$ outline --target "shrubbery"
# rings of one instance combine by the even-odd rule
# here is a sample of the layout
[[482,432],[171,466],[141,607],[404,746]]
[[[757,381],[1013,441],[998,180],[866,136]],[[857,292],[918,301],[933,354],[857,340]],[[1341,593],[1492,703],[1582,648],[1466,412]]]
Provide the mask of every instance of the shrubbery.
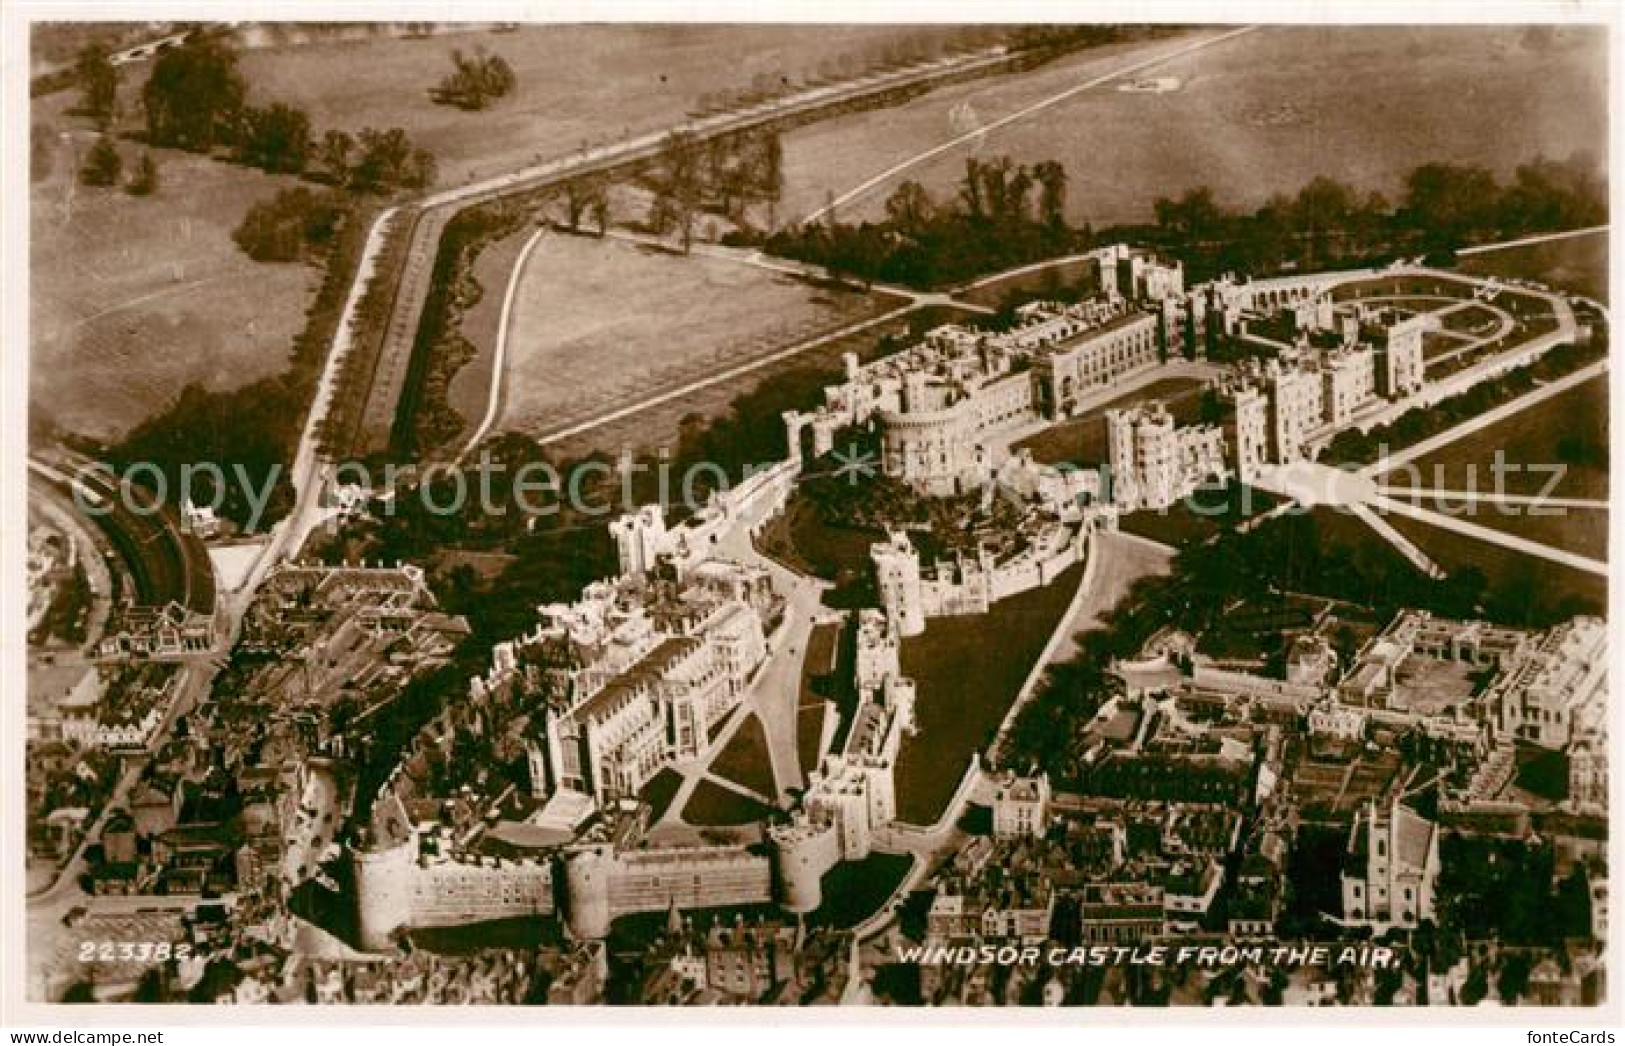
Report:
[[300,187],[281,190],[271,198],[253,205],[233,234],[233,239],[242,250],[256,261],[277,262],[299,261],[323,253],[329,248],[338,229],[348,213],[348,205],[333,194]]
[[482,48],[470,56],[454,49],[451,54],[455,69],[446,75],[429,93],[436,103],[450,105],[469,110],[481,110],[513,92],[516,82],[512,68],[500,55],[489,53]]

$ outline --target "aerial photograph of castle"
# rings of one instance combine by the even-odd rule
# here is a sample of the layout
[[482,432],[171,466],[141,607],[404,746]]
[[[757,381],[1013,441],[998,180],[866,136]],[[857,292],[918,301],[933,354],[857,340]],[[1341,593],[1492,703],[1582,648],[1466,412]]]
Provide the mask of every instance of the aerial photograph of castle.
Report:
[[95,1005],[135,1028],[162,1003],[382,1010],[387,1007],[1006,1007],[1092,1015],[1132,1008],[1340,1008],[1584,1027],[1620,1011],[1609,982],[1609,19],[1601,6],[1560,24],[822,24],[71,20],[25,3],[6,23],[26,62],[26,148],[4,159],[28,218],[8,209],[7,247],[28,279],[17,330],[29,358],[18,410],[17,673],[6,713],[7,1024],[69,1028]]

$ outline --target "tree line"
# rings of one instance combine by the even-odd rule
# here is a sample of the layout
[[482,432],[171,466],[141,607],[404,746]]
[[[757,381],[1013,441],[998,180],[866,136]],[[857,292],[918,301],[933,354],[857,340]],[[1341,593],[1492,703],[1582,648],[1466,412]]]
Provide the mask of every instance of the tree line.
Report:
[[835,278],[930,287],[952,285],[979,275],[1051,257],[1087,244],[1089,231],[1073,229],[1065,219],[1069,178],[1064,165],[1051,159],[1026,166],[1003,156],[989,159],[967,158],[964,175],[951,199],[936,199],[919,181],[905,181],[886,199],[883,221],[846,224],[830,208],[822,222],[789,226],[765,240],[772,253],[825,267]]
[[1292,270],[1346,267],[1412,254],[1441,255],[1469,244],[1598,225],[1607,222],[1606,186],[1592,157],[1577,155],[1559,162],[1540,156],[1518,167],[1505,183],[1483,167],[1442,163],[1421,164],[1406,176],[1398,202],[1329,177],[1315,177],[1294,195],[1278,194],[1250,212],[1224,207],[1205,185],[1153,202],[1154,222],[1095,230],[1069,227],[1066,217],[1067,172],[1059,162],[1017,165],[1008,157],[969,160],[953,197],[938,200],[919,182],[905,181],[886,199],[884,219],[845,223],[830,209],[821,222],[789,226],[764,240],[774,254],[825,266],[836,277],[930,288],[944,286],[1070,251],[1122,240],[1146,243],[1182,260],[1193,283],[1227,273],[1258,275]]
[[1502,182],[1482,166],[1427,162],[1406,175],[1398,202],[1329,177],[1316,177],[1294,195],[1277,194],[1249,213],[1221,206],[1209,187],[1196,187],[1176,197],[1158,198],[1154,204],[1155,224],[1111,233],[1132,233],[1184,259],[1190,279],[1202,280],[1227,272],[1262,274],[1287,270],[1343,267],[1396,256],[1446,254],[1467,245],[1537,233],[1595,226],[1607,221],[1606,187],[1592,158],[1580,154],[1559,162],[1540,156],[1516,168],[1510,181]]
[[403,128],[364,128],[356,133],[334,128],[316,137],[307,112],[280,101],[261,106],[248,104],[248,85],[238,66],[237,53],[221,39],[201,34],[158,57],[143,92],[148,143],[202,153],[224,147],[232,160],[276,174],[302,175],[318,182],[363,193],[387,193],[400,188],[423,188],[435,181],[436,171],[433,155],[413,146]]
[[780,133],[770,128],[714,137],[703,141],[691,132],[682,129],[668,134],[652,167],[644,172],[641,179],[652,195],[647,224],[658,236],[676,231],[686,252],[691,246],[697,220],[702,212],[711,212],[741,226],[749,223],[748,208],[759,203],[770,208],[767,224],[773,224],[772,210],[781,199],[784,186],[783,151]]

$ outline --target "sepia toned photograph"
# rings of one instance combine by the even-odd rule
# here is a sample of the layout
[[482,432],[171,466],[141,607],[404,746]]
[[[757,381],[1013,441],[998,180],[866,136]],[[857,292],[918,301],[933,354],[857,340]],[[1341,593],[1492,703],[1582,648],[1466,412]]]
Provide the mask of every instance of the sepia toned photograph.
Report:
[[695,1007],[1112,1013],[1321,1008],[1590,1028],[1619,1016],[1608,976],[1611,12],[1580,5],[1559,20],[1416,24],[1073,20],[991,23],[902,10],[877,23],[394,20],[159,20],[163,5],[91,14],[41,5],[8,15],[7,176],[7,355],[19,359],[7,538],[19,567],[5,635],[17,648],[5,716],[8,1019],[19,1026],[245,1021],[418,1007],[451,1024],[497,1009]]

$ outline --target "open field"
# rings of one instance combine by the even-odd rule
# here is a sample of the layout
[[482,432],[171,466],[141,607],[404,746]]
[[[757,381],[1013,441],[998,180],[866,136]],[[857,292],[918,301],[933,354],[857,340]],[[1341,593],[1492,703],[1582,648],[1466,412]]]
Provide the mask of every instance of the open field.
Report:
[[1461,258],[1457,267],[1462,271],[1477,275],[1538,280],[1553,287],[1590,297],[1604,303],[1608,302],[1608,233],[1605,228],[1580,237],[1494,251]]
[[[1603,375],[1437,449],[1381,478],[1384,483],[1397,487],[1419,486],[1436,490],[1495,491],[1497,475],[1492,471],[1498,460],[1505,464],[1503,489],[1510,494],[1605,499],[1608,495],[1608,379]],[[1562,466],[1563,476],[1550,491],[1546,490],[1553,466]]]
[[[898,819],[910,824],[932,824],[940,817],[961,780],[972,752],[986,749],[1022,685],[1074,597],[1085,567],[1080,564],[1068,569],[1049,585],[999,601],[987,615],[931,618],[923,635],[902,640],[901,671],[916,682],[918,732],[904,741],[896,768]],[[997,657],[985,656],[990,645],[1000,651]]]
[[803,659],[797,714],[797,739],[798,761],[804,775],[810,774],[822,761],[822,744],[827,702],[834,697],[841,681],[837,674],[837,648],[841,633],[840,625],[831,623],[815,625],[809,635],[806,654]]
[[1232,480],[1225,482],[1208,481],[1166,511],[1141,510],[1123,517],[1118,524],[1122,530],[1177,548],[1187,542],[1204,541],[1217,533],[1270,510],[1280,503],[1280,499],[1262,490]]
[[[943,199],[962,175],[966,155],[1009,155],[1021,162],[1058,159],[1070,173],[1069,216],[1075,224],[1146,220],[1155,199],[1207,184],[1222,204],[1256,207],[1276,192],[1293,192],[1321,173],[1393,196],[1405,172],[1428,160],[1482,164],[1504,175],[1539,152],[1562,158],[1606,140],[1607,33],[1592,29],[1271,27],[1177,59],[1140,74],[1176,77],[1180,89],[1164,94],[1118,92],[1108,83],[918,165],[843,209],[841,218],[875,217],[897,180],[912,178]],[[1182,39],[1082,53],[1031,73],[935,92],[902,108],[821,123],[786,136],[786,214],[804,214],[909,157],[1133,60],[1195,39],[1192,33]]]
[[509,341],[500,427],[542,433],[673,387],[875,313],[874,299],[861,293],[827,292],[795,279],[750,266],[701,256],[684,257],[612,240],[550,234],[531,254],[516,300]]
[[[241,66],[258,93],[306,109],[315,129],[402,126],[414,141],[437,154],[441,184],[454,184],[577,151],[585,144],[633,136],[682,122],[702,96],[721,90],[749,88],[758,77],[798,84],[824,67],[833,69],[871,57],[902,37],[948,39],[953,30],[888,26],[553,25],[457,34],[444,38],[389,38],[319,42],[244,52]],[[514,94],[483,111],[471,112],[433,103],[428,92],[452,67],[450,50],[482,47],[505,58],[517,76]]]
[[[38,100],[32,109],[35,121],[49,130],[55,140],[49,174],[31,185],[31,399],[35,408],[61,427],[100,440],[111,440],[167,406],[185,384],[197,382],[218,390],[235,388],[283,371],[320,279],[320,271],[300,264],[268,264],[251,261],[229,238],[250,205],[294,181],[176,151],[154,150],[161,177],[157,194],[139,199],[116,188],[90,189],[75,185],[75,169],[94,138],[66,111],[75,96],[65,92]],[[120,143],[127,170],[140,156],[138,147]]]

